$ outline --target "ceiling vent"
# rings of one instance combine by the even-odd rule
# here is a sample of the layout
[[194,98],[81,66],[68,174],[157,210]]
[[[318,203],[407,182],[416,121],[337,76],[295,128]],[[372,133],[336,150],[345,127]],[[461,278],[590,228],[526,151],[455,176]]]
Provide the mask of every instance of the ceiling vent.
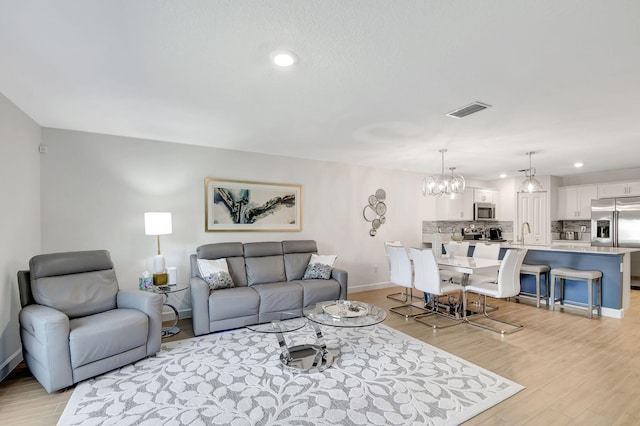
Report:
[[447,116],[459,119],[469,115],[483,110],[492,106],[478,101],[475,102],[446,114]]

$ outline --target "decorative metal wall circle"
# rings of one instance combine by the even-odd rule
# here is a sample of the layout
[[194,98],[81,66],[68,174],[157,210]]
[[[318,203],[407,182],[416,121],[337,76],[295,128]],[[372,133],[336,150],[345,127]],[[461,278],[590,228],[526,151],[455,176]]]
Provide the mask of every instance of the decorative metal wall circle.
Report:
[[387,207],[384,202],[386,198],[386,192],[382,189],[377,189],[375,194],[368,196],[368,203],[363,210],[363,216],[366,221],[371,223],[372,227],[368,234],[373,238],[377,233],[377,229],[387,221],[385,215],[387,211]]

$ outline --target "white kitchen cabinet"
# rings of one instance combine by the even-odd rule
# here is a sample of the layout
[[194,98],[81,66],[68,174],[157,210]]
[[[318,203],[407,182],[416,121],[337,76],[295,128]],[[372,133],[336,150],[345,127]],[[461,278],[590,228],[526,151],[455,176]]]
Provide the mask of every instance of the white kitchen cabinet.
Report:
[[447,196],[438,197],[436,201],[436,216],[437,220],[449,220],[468,221],[473,220],[473,190],[467,190],[462,194],[453,199]]
[[558,188],[558,219],[563,220],[581,220],[590,219],[591,213],[591,200],[598,198],[598,187],[595,185],[585,185],[581,186],[563,187]]
[[640,195],[640,181],[630,181],[626,182],[615,182],[611,183],[601,184],[597,186],[598,190],[598,198],[624,197],[627,196],[636,196]]
[[474,202],[481,203],[495,203],[497,198],[497,191],[489,189],[473,189],[474,197]]
[[515,233],[517,242],[521,241],[522,223],[527,222],[531,229],[531,233],[525,228],[524,237],[524,241],[525,245],[548,245],[550,219],[547,207],[548,201],[548,192],[539,192],[537,193],[518,193],[518,227]]

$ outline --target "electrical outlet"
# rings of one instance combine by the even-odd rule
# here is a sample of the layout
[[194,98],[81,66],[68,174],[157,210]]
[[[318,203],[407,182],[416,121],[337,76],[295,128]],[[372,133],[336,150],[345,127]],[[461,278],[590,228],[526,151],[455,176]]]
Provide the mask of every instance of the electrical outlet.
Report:
[[580,228],[581,233],[582,232],[586,232],[586,226],[582,225]]

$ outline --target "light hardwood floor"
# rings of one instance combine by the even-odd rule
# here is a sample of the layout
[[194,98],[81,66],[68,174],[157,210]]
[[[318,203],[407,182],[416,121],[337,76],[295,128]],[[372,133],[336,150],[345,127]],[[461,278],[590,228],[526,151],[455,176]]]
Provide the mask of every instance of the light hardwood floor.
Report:
[[[581,316],[558,311],[553,312],[522,303],[494,301],[499,308],[495,316],[522,323],[525,327],[522,331],[505,336],[464,324],[446,329],[434,331],[426,326],[391,313],[386,317],[385,324],[526,386],[525,390],[468,421],[468,425],[625,425],[640,425],[640,291],[632,291],[631,308],[622,320],[607,318],[590,320]],[[55,425],[74,389],[47,394],[22,364],[0,384],[0,424],[21,425]],[[385,297],[393,288],[352,294],[350,299],[373,303],[387,308],[400,304]],[[171,340],[192,337],[190,319],[182,319],[179,324],[183,331]]]

